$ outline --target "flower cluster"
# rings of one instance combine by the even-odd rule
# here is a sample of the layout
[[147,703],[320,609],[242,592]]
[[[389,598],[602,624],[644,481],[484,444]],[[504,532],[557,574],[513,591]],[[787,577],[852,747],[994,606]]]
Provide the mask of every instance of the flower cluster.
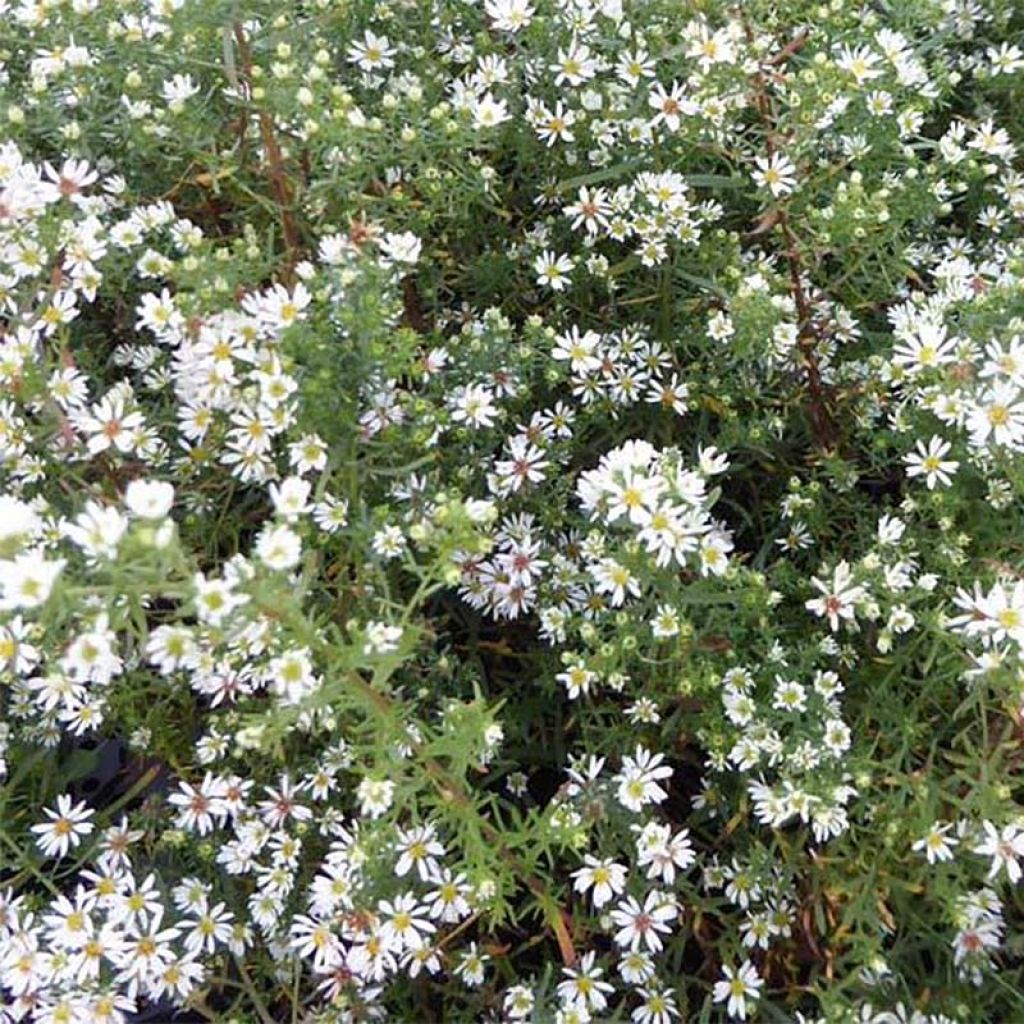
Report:
[[137,1017],[353,1022],[373,1019],[668,1023],[701,1019],[941,1023],[1021,1017],[1020,890],[1024,870],[1020,740],[1024,722],[1024,132],[1019,10],[1002,0],[771,4],[637,0],[255,3],[242,12],[185,0],[0,0],[0,1023],[124,1024]]

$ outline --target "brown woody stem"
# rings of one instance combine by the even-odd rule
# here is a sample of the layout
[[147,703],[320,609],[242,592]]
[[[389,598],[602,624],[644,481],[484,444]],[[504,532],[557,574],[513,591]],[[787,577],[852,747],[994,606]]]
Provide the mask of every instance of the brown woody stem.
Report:
[[[808,389],[808,416],[815,441],[819,447],[826,449],[832,447],[837,436],[834,422],[825,396],[817,353],[818,335],[810,302],[803,284],[803,263],[798,240],[789,222],[787,210],[781,206],[774,212],[773,224],[781,231],[785,244],[784,256],[788,266],[791,295],[795,303],[798,320],[798,344],[806,370]],[[766,129],[765,144],[769,159],[776,154],[776,125],[764,70],[758,70],[753,79],[755,105]],[[805,30],[765,63],[775,67],[781,67],[806,44],[809,33]],[[747,26],[747,38],[752,40],[752,32]]]
[[[268,175],[280,219],[287,255],[285,277],[289,277],[299,258],[300,238],[294,214],[292,192],[279,144],[275,135],[271,116],[262,109],[258,114],[261,139],[268,167]],[[244,79],[251,93],[253,63],[251,50],[240,22],[233,25],[235,41],[238,47]]]

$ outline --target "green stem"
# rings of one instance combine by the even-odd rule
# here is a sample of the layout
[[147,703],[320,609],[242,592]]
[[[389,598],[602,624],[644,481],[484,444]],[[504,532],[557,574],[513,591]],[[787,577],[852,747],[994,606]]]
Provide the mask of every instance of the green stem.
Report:
[[60,891],[51,880],[45,875],[28,859],[20,846],[4,832],[0,830],[0,837],[11,849],[20,864],[47,889],[55,896],[61,896]]
[[250,999],[257,1014],[262,1024],[276,1024],[274,1018],[270,1013],[264,1001],[258,992],[241,958],[235,956],[233,959],[239,974],[243,988]]

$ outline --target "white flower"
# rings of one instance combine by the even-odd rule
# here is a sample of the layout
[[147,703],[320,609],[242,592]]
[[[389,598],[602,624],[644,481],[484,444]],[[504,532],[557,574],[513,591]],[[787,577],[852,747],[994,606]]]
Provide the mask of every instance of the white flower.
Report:
[[382,900],[377,907],[383,919],[381,930],[381,938],[396,952],[421,949],[428,941],[428,936],[436,932],[436,927],[427,916],[427,907],[419,903],[412,892],[397,896],[393,901]]
[[1009,639],[1019,644],[1024,643],[1024,581],[1019,581],[1011,588],[997,582],[986,595],[976,583],[973,593],[958,589],[953,603],[965,613],[949,620],[948,625],[970,637],[979,636],[986,645],[999,644]]
[[464,422],[473,427],[491,427],[499,410],[494,403],[493,393],[487,388],[481,385],[470,385],[455,392],[449,401],[452,421]]
[[346,526],[348,522],[348,501],[336,499],[328,494],[323,501],[316,503],[313,507],[313,516],[318,527],[326,533],[331,534]]
[[680,629],[680,620],[678,611],[670,605],[664,604],[659,605],[651,622],[652,635],[656,638],[667,638],[677,635]]
[[199,87],[192,79],[190,75],[177,74],[163,83],[162,94],[172,113],[179,113],[184,109],[186,101],[199,92]]
[[658,504],[659,498],[666,486],[664,479],[657,475],[647,477],[640,472],[622,473],[623,479],[612,483],[610,489],[610,498],[606,516],[607,522],[614,522],[625,513],[633,525],[642,526],[649,525],[653,517],[652,511]]
[[485,12],[490,19],[494,28],[498,30],[513,33],[529,25],[534,13],[534,9],[528,0],[485,0],[484,6]]
[[680,1016],[679,1011],[672,996],[674,991],[671,987],[656,987],[649,988],[639,987],[636,992],[645,1001],[631,1012],[631,1020],[636,1024],[670,1024],[671,1020]]
[[289,446],[289,455],[294,469],[299,473],[305,473],[311,471],[322,471],[327,465],[327,447],[323,440],[316,434],[307,434]]
[[374,32],[366,30],[362,41],[350,44],[347,53],[349,61],[356,64],[361,70],[369,72],[392,67],[394,63],[393,58],[396,51],[390,44],[386,36],[377,36]]
[[717,63],[732,63],[735,59],[735,40],[730,31],[731,25],[712,33],[705,24],[698,24],[695,32],[691,33],[691,40],[687,52],[687,56],[698,60],[704,72]]
[[510,119],[511,115],[504,100],[496,100],[489,91],[472,104],[473,123],[476,128],[488,128],[495,127]]
[[178,826],[188,831],[196,830],[201,837],[212,831],[216,825],[223,822],[228,816],[229,811],[225,799],[227,787],[222,780],[207,772],[199,785],[195,787],[183,780],[179,781],[179,790],[168,797],[168,802],[178,809]]
[[987,634],[991,643],[997,644],[1007,639],[1012,640],[1019,644],[1024,644],[1024,581],[1018,580],[1011,589],[1001,584],[994,585],[984,599],[980,610],[985,618]]
[[299,957],[310,961],[315,971],[319,973],[327,973],[341,963],[343,956],[341,944],[330,928],[329,924],[319,919],[304,915],[296,915],[292,922],[290,930],[290,945]]
[[993,444],[1018,450],[1024,440],[1024,394],[1010,383],[1002,382],[987,390],[981,397],[980,401],[969,410],[966,426],[970,434],[971,443],[977,447],[985,447],[990,437]]
[[563,254],[558,255],[549,250],[545,250],[534,260],[534,268],[537,275],[537,284],[548,287],[557,292],[563,291],[569,282],[569,276],[573,269],[573,262],[569,257]]
[[0,544],[4,544],[7,540],[28,538],[40,528],[41,524],[39,517],[31,507],[25,503],[7,495],[0,495]]
[[729,565],[728,554],[733,549],[733,543],[729,534],[716,530],[705,535],[701,540],[699,546],[699,553],[702,575],[712,574],[717,576],[724,574]]
[[589,951],[581,959],[577,968],[563,968],[562,972],[566,977],[557,987],[558,998],[568,1007],[588,1012],[593,1011],[599,1013],[607,1007],[607,993],[614,993],[614,986],[601,980],[602,969],[594,966],[596,955],[593,951]]
[[585,186],[579,188],[577,201],[564,207],[563,214],[572,219],[572,228],[576,229],[583,226],[589,235],[596,235],[600,229],[608,226],[612,207],[603,188],[598,188],[592,191]]
[[189,922],[193,927],[186,935],[184,939],[185,948],[190,952],[197,955],[204,951],[208,954],[213,954],[218,944],[226,944],[232,933],[232,924],[233,916],[221,901],[211,907],[199,909],[196,918]]
[[227,617],[238,607],[248,602],[248,596],[236,593],[229,582],[219,579],[208,579],[201,573],[196,573],[193,578],[194,598],[200,620],[214,626],[220,626]]
[[257,539],[256,552],[259,559],[272,570],[282,571],[293,568],[299,563],[302,552],[301,538],[288,526],[283,524],[264,528]]
[[454,971],[455,976],[459,977],[468,987],[478,987],[483,983],[485,975],[485,965],[490,959],[489,955],[479,952],[476,941],[471,941],[460,956],[459,962]]
[[184,626],[161,625],[150,632],[146,647],[146,654],[149,661],[156,666],[162,674],[169,675],[182,666],[194,667],[197,650],[197,645],[190,629]]
[[724,310],[719,310],[709,317],[707,330],[709,335],[713,340],[720,341],[725,341],[735,333],[735,328],[732,320]]
[[595,908],[600,908],[623,891],[628,870],[623,866],[609,859],[599,860],[588,854],[584,857],[585,866],[572,873],[575,892],[584,893],[592,889],[592,898]]
[[769,158],[761,157],[756,158],[757,169],[753,173],[754,180],[758,187],[767,189],[776,197],[786,195],[793,191],[796,183],[796,166],[783,154],[775,152]]
[[836,60],[836,66],[852,76],[859,87],[864,82],[878,77],[883,73],[877,66],[880,58],[866,46],[862,46],[852,49],[847,45],[843,45]]
[[912,376],[926,370],[943,366],[956,360],[956,339],[946,338],[946,330],[943,325],[925,320],[916,325],[914,333],[903,340],[893,353],[893,362],[904,368]]
[[991,65],[990,73],[994,76],[1001,74],[1012,74],[1024,68],[1024,55],[1018,46],[1003,41],[998,47],[991,46],[986,49],[986,56]]
[[700,112],[700,105],[692,99],[686,96],[685,89],[677,82],[673,82],[667,90],[660,82],[655,82],[648,97],[648,106],[657,111],[651,122],[651,128],[663,123],[671,133],[679,130],[682,115],[692,116]]
[[822,742],[830,753],[837,757],[849,749],[851,741],[851,733],[849,727],[840,719],[830,719],[825,722]]
[[274,689],[283,699],[285,703],[297,704],[321,687],[321,679],[314,674],[313,666],[308,649],[302,648],[287,652],[272,660],[267,668],[267,675]]
[[604,558],[591,570],[595,580],[598,592],[610,594],[610,603],[615,607],[621,606],[625,601],[627,596],[638,596],[641,591],[641,583],[629,568],[611,558]]
[[1011,883],[1016,884],[1022,878],[1022,869],[1018,859],[1024,856],[1024,830],[1013,824],[1008,824],[1000,831],[989,820],[982,823],[985,834],[983,841],[974,847],[974,852],[979,855],[991,857],[991,862],[988,878],[993,879],[1004,869]]
[[598,677],[596,673],[589,669],[583,663],[575,662],[554,677],[566,686],[569,699],[575,700],[581,696],[589,694],[591,685]]
[[376,819],[385,814],[392,804],[394,796],[395,784],[387,779],[377,779],[366,776],[360,782],[356,791],[356,796],[360,804],[360,814]]
[[713,997],[715,1002],[727,1001],[727,1012],[732,1017],[746,1020],[748,1001],[755,1002],[759,997],[763,982],[751,960],[747,960],[737,969],[724,964],[722,970],[725,979],[715,983]]
[[374,552],[386,560],[398,557],[406,550],[408,541],[398,526],[388,525],[379,530],[374,534],[371,542]]
[[698,461],[701,474],[707,477],[720,474],[728,470],[729,466],[729,460],[726,454],[718,451],[715,446],[702,447],[698,448]]
[[62,531],[66,537],[76,544],[91,558],[103,558],[112,559],[116,557],[118,544],[128,525],[126,520],[117,509],[90,501],[86,504],[85,509],[74,522],[63,526]]
[[139,430],[144,426],[144,417],[137,411],[125,413],[125,395],[111,391],[87,412],[82,412],[77,415],[77,426],[91,435],[87,443],[89,454],[94,455],[107,450],[113,445],[121,453],[129,453],[135,445]]
[[535,1003],[535,998],[531,990],[526,985],[514,985],[505,992],[503,1003],[503,1011],[508,1018],[513,1021],[519,1021],[529,1018],[533,1011]]
[[311,490],[310,482],[297,476],[289,476],[282,481],[280,485],[272,483],[268,491],[276,513],[289,522],[294,522],[309,510],[308,501]]
[[431,901],[430,912],[432,917],[445,923],[455,923],[468,916],[472,911],[465,897],[469,890],[463,875],[454,876],[449,868],[442,868],[434,877],[435,888],[426,898]]
[[75,637],[69,645],[61,661],[61,667],[75,681],[92,681],[105,685],[123,669],[122,660],[117,652],[116,634],[109,628],[108,616],[105,612],[98,615],[91,628]]
[[566,109],[562,101],[558,100],[553,112],[541,103],[530,116],[538,136],[550,148],[558,141],[572,142],[576,138],[571,129],[576,122],[576,113],[571,109]]
[[776,677],[776,686],[772,706],[776,709],[788,712],[802,712],[806,707],[806,688],[796,681],[786,680]]
[[467,516],[475,524],[487,524],[492,522],[497,518],[498,510],[496,503],[485,499],[466,499],[464,505]]
[[828,618],[830,627],[833,632],[838,629],[840,620],[851,621],[855,620],[855,604],[865,598],[867,593],[864,587],[852,584],[852,575],[849,564],[844,560],[838,563],[834,570],[832,581],[827,583],[817,578],[812,578],[811,584],[822,593],[822,597],[805,601],[805,608],[819,616]]
[[944,823],[937,822],[932,826],[924,837],[914,842],[911,849],[915,852],[924,852],[928,863],[933,864],[937,861],[951,861],[954,856],[954,848],[958,843],[957,839],[947,834],[953,826],[951,823]]
[[368,656],[385,654],[397,650],[403,634],[402,627],[389,625],[382,622],[371,622],[366,626],[363,653]]
[[152,520],[164,519],[171,510],[174,499],[174,487],[169,483],[161,481],[137,479],[130,482],[125,490],[124,503],[131,513],[138,518]]
[[669,825],[656,822],[651,822],[639,829],[637,840],[637,866],[648,868],[647,879],[660,878],[663,884],[670,885],[674,883],[677,870],[685,871],[695,863],[696,858],[687,828],[682,829],[672,837]]
[[622,768],[614,781],[618,784],[617,797],[620,803],[629,810],[636,812],[649,803],[659,803],[666,799],[667,793],[658,782],[672,776],[672,767],[663,764],[664,755],[660,753],[653,753],[638,744],[634,757],[624,756]]
[[556,337],[556,344],[551,354],[555,360],[568,361],[572,373],[583,374],[599,369],[602,362],[596,352],[601,340],[600,335],[591,330],[581,333],[577,325],[572,325],[566,332]]
[[400,854],[394,868],[396,877],[404,877],[414,866],[421,881],[425,882],[437,878],[440,867],[438,858],[443,858],[446,852],[444,846],[438,841],[434,827],[426,825],[399,831],[396,849]]
[[555,82],[556,86],[566,83],[573,87],[578,86],[594,77],[597,69],[588,47],[580,44],[574,40],[568,49],[559,49],[556,61],[550,65],[551,70],[556,71]]
[[89,820],[94,812],[83,802],[73,805],[70,795],[63,794],[57,797],[57,810],[43,809],[49,821],[32,826],[31,831],[37,835],[36,844],[45,856],[64,857],[70,849],[79,846],[83,837],[92,833],[95,827]]
[[672,933],[669,923],[677,918],[678,912],[673,898],[656,890],[650,890],[642,907],[634,897],[630,896],[620,902],[610,915],[614,924],[618,929],[613,938],[619,946],[637,950],[644,944],[650,953],[658,953],[664,946],[660,935]]
[[20,608],[34,608],[43,604],[48,598],[55,582],[66,564],[64,559],[51,561],[46,559],[41,550],[33,550],[17,556],[14,560],[0,561],[0,610],[10,610]]
[[401,233],[388,233],[384,235],[380,243],[381,252],[389,262],[404,264],[411,266],[415,265],[419,260],[422,248],[422,241],[413,232],[403,232]]

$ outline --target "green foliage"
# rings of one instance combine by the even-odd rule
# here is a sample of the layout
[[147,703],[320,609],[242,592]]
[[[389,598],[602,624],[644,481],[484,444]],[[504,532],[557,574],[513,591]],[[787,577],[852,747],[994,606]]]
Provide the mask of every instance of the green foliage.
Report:
[[495,0],[0,3],[0,964],[1,1020],[114,1022],[177,1008],[214,1021],[587,1020],[1013,1021],[1024,1015],[1021,968],[1024,448],[1024,14],[1013,0],[832,3]]

